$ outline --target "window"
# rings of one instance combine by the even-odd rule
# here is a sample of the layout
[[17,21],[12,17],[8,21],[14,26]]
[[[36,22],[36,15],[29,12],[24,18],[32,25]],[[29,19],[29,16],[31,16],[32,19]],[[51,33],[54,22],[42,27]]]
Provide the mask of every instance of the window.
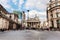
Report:
[[10,17],[11,19],[11,14]]
[[56,13],[57,17],[60,17],[60,13]]
[[60,20],[57,20],[57,23],[60,24]]
[[53,14],[51,14],[51,17],[53,17]]
[[51,21],[52,25],[53,28],[54,26],[53,21]]
[[57,20],[57,28],[59,28],[60,24],[60,20]]
[[60,13],[58,13],[58,17],[60,17]]

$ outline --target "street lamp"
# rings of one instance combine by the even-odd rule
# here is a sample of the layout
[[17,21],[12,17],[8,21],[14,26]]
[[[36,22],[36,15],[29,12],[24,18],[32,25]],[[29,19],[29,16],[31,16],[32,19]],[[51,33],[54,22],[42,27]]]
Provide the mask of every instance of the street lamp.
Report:
[[28,14],[28,20],[29,18],[29,10],[27,10]]

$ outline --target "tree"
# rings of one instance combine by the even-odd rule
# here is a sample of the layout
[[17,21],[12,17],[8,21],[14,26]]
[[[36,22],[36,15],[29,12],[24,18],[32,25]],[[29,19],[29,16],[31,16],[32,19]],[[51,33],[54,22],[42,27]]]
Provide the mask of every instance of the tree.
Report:
[[13,13],[18,15],[19,19],[22,19],[22,12],[18,11],[13,11]]

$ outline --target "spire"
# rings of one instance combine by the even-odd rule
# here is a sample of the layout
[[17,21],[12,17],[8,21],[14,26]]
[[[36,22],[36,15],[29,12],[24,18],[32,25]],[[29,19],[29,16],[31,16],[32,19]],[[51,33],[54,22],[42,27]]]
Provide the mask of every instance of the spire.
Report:
[[23,10],[22,15],[22,19],[25,20],[25,12]]

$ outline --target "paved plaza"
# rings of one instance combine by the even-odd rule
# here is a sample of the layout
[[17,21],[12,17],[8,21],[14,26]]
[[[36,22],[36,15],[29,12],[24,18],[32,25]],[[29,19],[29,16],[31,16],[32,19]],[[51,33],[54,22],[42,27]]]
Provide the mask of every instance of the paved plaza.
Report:
[[41,31],[29,30],[19,30],[17,31],[10,31],[0,32],[0,40],[60,40],[60,32],[58,31]]

